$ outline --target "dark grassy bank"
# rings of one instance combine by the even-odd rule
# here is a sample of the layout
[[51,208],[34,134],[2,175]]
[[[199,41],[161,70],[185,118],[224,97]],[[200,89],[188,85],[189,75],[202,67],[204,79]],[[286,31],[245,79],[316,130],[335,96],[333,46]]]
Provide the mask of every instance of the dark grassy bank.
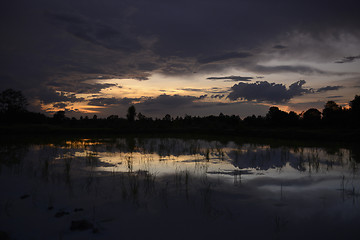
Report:
[[33,138],[36,136],[40,138],[52,138],[56,136],[65,137],[98,137],[102,138],[106,137],[123,136],[146,136],[157,137],[166,136],[200,138],[212,138],[217,139],[221,138],[228,139],[241,139],[249,141],[253,140],[257,141],[267,139],[273,140],[298,141],[309,141],[313,144],[316,143],[360,143],[360,128],[306,127],[271,127],[241,126],[234,128],[229,127],[223,128],[212,128],[196,126],[194,127],[168,127],[164,126],[152,127],[145,127],[135,123],[133,124],[128,124],[122,127],[106,127],[55,125],[53,124],[4,124],[0,126],[0,133],[3,138],[17,138],[21,135],[25,138]]

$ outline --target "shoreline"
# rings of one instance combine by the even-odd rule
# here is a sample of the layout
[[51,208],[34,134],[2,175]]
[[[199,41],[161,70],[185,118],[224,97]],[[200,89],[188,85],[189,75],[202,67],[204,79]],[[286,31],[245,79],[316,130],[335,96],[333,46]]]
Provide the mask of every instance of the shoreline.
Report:
[[14,125],[0,126],[0,136],[10,139],[17,138],[22,135],[25,138],[31,137],[46,138],[51,138],[56,137],[60,138],[67,137],[93,137],[98,138],[123,136],[150,137],[176,137],[185,138],[226,139],[233,138],[238,140],[251,141],[280,141],[301,142],[305,141],[312,144],[329,144],[352,145],[360,142],[360,129],[346,128],[328,128],[324,127],[318,128],[292,127],[280,128],[282,127],[249,127],[221,129],[197,128],[138,128],[134,126],[119,128],[74,127],[55,125]]

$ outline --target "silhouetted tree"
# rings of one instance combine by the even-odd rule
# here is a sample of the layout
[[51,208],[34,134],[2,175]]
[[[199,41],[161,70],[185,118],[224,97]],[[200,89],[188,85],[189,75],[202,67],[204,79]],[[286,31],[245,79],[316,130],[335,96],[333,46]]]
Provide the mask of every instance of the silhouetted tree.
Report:
[[293,111],[290,111],[288,115],[288,121],[290,125],[296,125],[298,123],[299,119],[299,115]]
[[139,112],[137,115],[137,119],[140,121],[146,120],[146,116]]
[[255,115],[251,115],[253,116],[249,116],[245,117],[243,121],[248,125],[255,126],[260,126],[264,125],[265,119],[264,117],[260,116],[260,115],[256,117]]
[[355,111],[359,112],[360,110],[360,96],[356,95],[354,98],[354,100],[350,101],[350,106],[353,111]]
[[111,115],[107,117],[108,118],[106,119],[111,121],[119,119],[118,115]]
[[58,111],[53,115],[53,119],[56,121],[54,122],[61,122],[66,120],[65,113],[65,111]]
[[285,112],[280,110],[278,107],[273,107],[275,106],[271,107],[270,107],[268,112],[266,116],[266,120],[270,123],[274,125],[282,125],[285,123],[286,123],[288,117],[288,113]]
[[24,112],[26,111],[26,107],[28,104],[26,99],[21,92],[22,91],[16,91],[12,89],[7,89],[0,93],[0,112],[5,113],[13,113]]
[[356,119],[360,118],[360,96],[356,95],[354,99],[351,101],[350,102],[350,107],[351,107],[350,109],[352,116],[356,118]]
[[136,110],[134,106],[133,105],[129,107],[127,113],[127,120],[130,122],[134,122],[136,114]]
[[341,122],[342,116],[342,107],[337,104],[333,101],[328,101],[325,105],[322,113],[324,122],[331,124],[333,124]]
[[309,108],[302,116],[304,121],[308,124],[313,124],[315,125],[319,123],[321,119],[321,112],[317,109],[313,108]]
[[165,121],[170,122],[171,120],[171,115],[170,114],[166,114],[163,119]]

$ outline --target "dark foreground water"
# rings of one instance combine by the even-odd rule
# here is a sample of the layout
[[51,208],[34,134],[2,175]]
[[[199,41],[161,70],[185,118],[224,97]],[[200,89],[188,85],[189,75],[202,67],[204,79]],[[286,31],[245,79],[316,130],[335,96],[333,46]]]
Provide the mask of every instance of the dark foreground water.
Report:
[[105,139],[67,139],[38,144],[3,143],[0,148],[0,239],[209,239],[351,239],[360,239],[360,206],[359,149],[339,146],[315,147],[295,144],[249,143],[229,140],[212,140],[170,138],[140,138],[129,137]]

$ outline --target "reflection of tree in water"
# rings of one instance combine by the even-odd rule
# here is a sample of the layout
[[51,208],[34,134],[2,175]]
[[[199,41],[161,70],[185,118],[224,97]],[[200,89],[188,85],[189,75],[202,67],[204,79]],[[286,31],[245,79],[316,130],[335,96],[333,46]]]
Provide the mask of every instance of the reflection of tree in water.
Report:
[[1,144],[0,147],[0,170],[3,165],[8,167],[11,166],[16,165],[21,163],[28,151],[28,145],[20,144]]
[[288,150],[284,149],[279,149],[265,148],[261,146],[257,146],[255,145],[251,146],[247,145],[239,149],[231,151],[227,154],[232,161],[233,165],[240,169],[253,168],[259,170],[265,170],[284,167],[288,161],[290,161],[293,157]]
[[350,149],[350,155],[349,159],[351,168],[355,173],[358,170],[360,162],[360,149],[358,147],[354,146],[351,148]]
[[129,152],[134,152],[134,151],[136,147],[136,142],[135,138],[131,137],[127,137],[129,138],[126,138],[126,145]]
[[[110,141],[105,141],[91,147],[97,147],[91,151],[97,152],[118,152],[125,153],[157,154],[161,157],[174,156],[194,155],[203,156],[203,161],[217,161],[221,160],[229,161],[236,167],[240,169],[252,168],[260,170],[277,169],[283,168],[287,165],[299,171],[317,172],[321,170],[328,170],[337,165],[341,165],[348,160],[346,156],[349,154],[349,150],[338,148],[323,148],[295,146],[256,144],[235,143],[231,141],[227,142],[223,142],[212,140],[172,138],[139,138],[128,136],[129,137],[114,139]],[[358,160],[360,155],[358,151],[354,148],[351,153],[352,158]],[[98,160],[97,153],[94,157]]]
[[210,146],[210,143],[202,140],[195,140],[171,138],[132,138],[130,137],[125,139],[118,139],[116,142],[116,148],[122,152],[126,153],[129,152],[139,152],[143,154],[155,153],[162,157],[168,156],[173,155],[171,156],[190,155],[201,154],[202,152],[201,150],[209,146],[214,148],[214,146]]
[[354,147],[350,148],[350,153],[351,159],[357,163],[360,163],[360,148],[358,147]]
[[334,165],[342,165],[344,160],[344,153],[341,151],[336,152],[336,154],[329,154],[322,149],[316,148],[305,148],[295,147],[297,148],[281,147],[273,148],[261,145],[260,146],[254,145],[244,145],[243,147],[230,151],[227,156],[232,160],[232,164],[240,169],[244,169],[251,168],[259,170],[280,169],[286,166],[287,164],[291,167],[299,171],[319,172],[325,166],[324,170],[328,171]]

